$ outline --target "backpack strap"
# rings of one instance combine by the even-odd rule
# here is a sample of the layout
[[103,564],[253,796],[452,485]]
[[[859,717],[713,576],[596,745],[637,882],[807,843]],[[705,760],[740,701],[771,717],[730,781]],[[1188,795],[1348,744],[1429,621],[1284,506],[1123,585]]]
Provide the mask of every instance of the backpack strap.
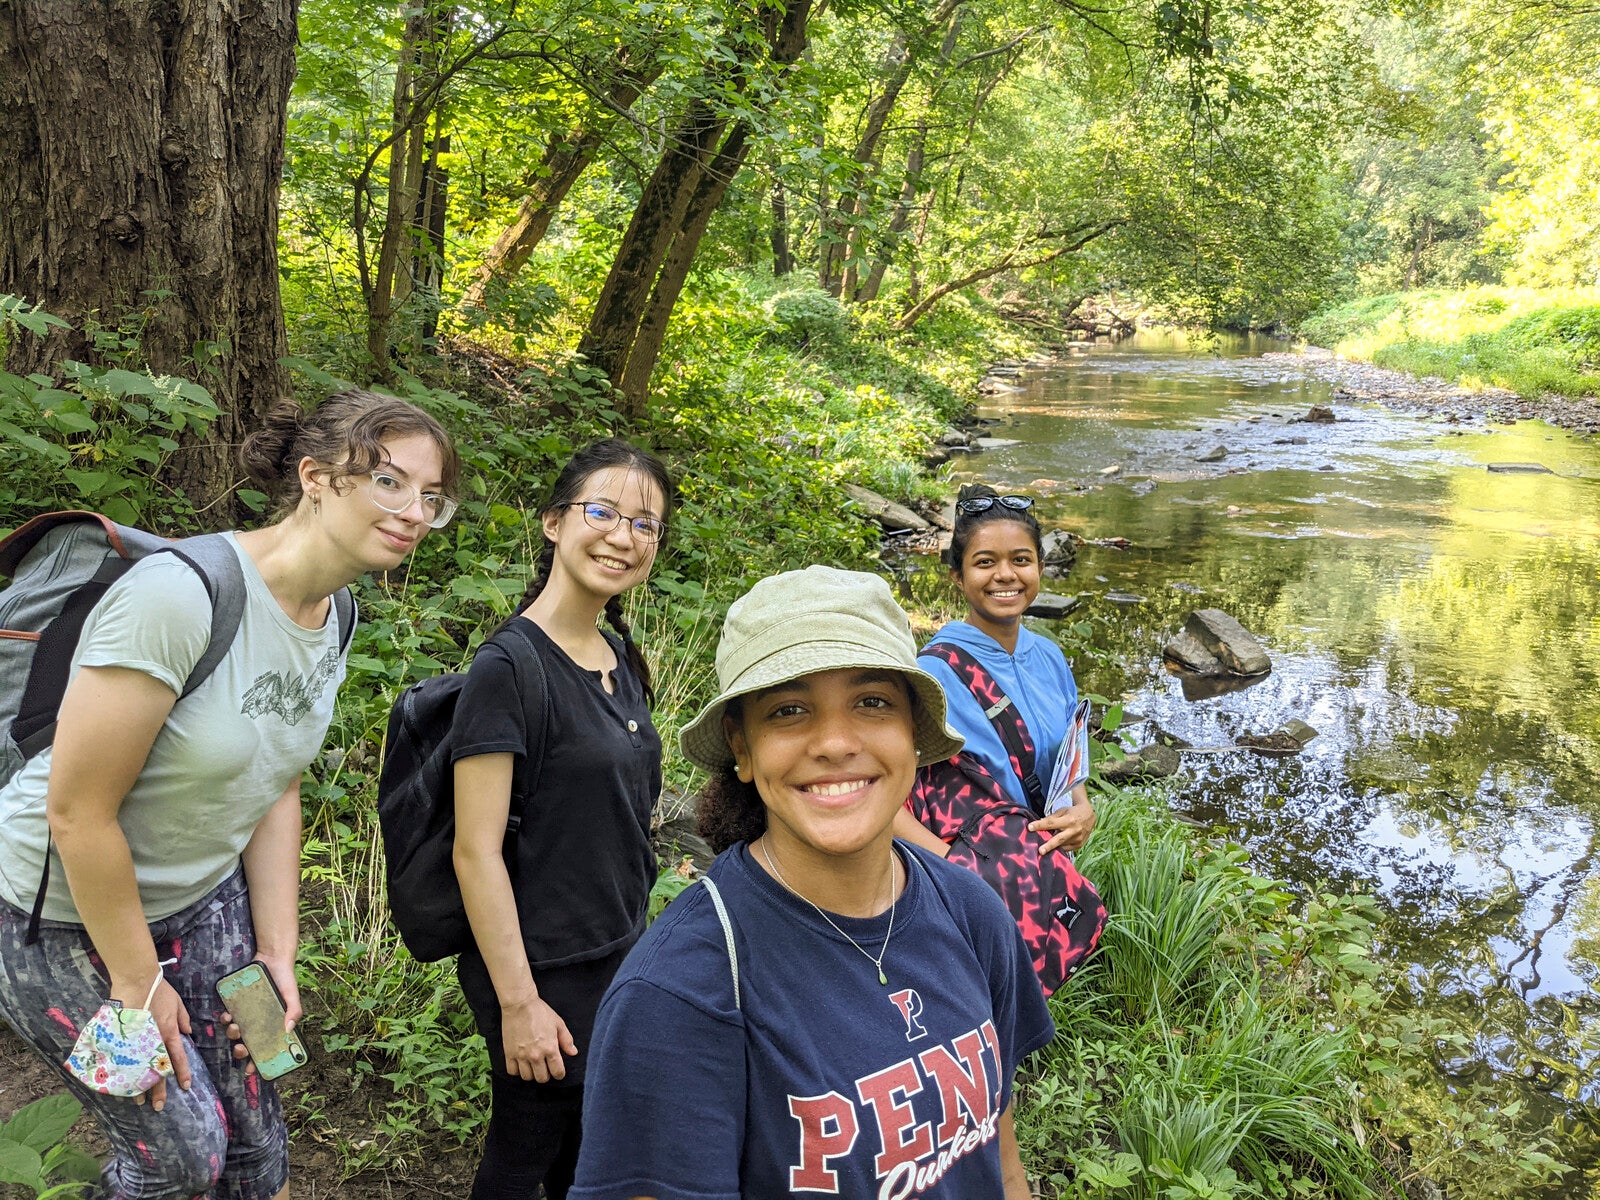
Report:
[[547,748],[549,721],[548,683],[542,659],[537,648],[528,637],[518,636],[510,640],[514,660],[518,666],[521,698],[531,737],[529,752],[522,765],[520,786],[514,786],[502,850],[509,871],[514,871],[516,842],[529,802],[538,789]]
[[727,908],[718,888],[708,875],[703,875],[700,880],[710,895],[723,930],[730,964],[736,1007],[742,1010],[742,1002],[739,975],[739,965],[732,924]]
[[[174,554],[200,577],[211,603],[212,616],[206,649],[192,668],[178,699],[186,698],[211,677],[232,646],[241,623],[247,595],[243,570],[235,551],[223,534],[209,534],[188,538],[156,552]],[[100,601],[111,582],[126,572],[127,561],[110,555],[94,579],[99,583],[106,576],[104,586],[94,590],[93,598],[71,626],[71,645],[65,648],[64,668],[70,661],[89,608]],[[24,944],[31,945],[38,941],[41,918],[49,884],[53,838],[47,832],[47,844],[41,881],[30,915]],[[28,745],[20,747],[28,757],[52,744],[58,723],[53,718],[48,724],[29,735]],[[350,627],[348,620],[341,622],[341,632]],[[46,639],[41,639],[40,654],[46,650]]]
[[1026,725],[1015,703],[1007,696],[984,666],[967,650],[951,643],[934,642],[923,648],[918,657],[930,657],[946,663],[966,685],[999,737],[1009,756],[1014,773],[1021,783],[1028,803],[1037,814],[1044,815],[1047,794],[1037,773],[1035,747]]

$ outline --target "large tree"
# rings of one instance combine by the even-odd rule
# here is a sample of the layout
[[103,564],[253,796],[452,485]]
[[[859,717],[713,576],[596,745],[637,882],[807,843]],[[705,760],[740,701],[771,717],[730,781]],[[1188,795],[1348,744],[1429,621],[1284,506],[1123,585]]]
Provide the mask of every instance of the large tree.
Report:
[[[289,387],[279,360],[286,352],[277,260],[278,202],[287,103],[294,73],[297,0],[35,0],[0,5],[0,247],[0,293],[16,294],[72,321],[47,339],[19,339],[7,349],[7,369],[52,374],[64,357],[93,362],[110,352],[160,372],[196,378],[209,388],[223,414],[209,438],[173,458],[171,481],[202,506],[226,494],[236,481],[227,451]],[[120,330],[121,338],[94,340],[95,328]]]

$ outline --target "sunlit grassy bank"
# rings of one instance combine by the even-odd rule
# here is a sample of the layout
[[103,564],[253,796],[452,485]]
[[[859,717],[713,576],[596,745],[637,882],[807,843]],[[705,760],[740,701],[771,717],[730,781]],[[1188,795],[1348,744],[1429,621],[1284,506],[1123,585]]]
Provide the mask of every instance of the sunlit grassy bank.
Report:
[[1430,375],[1471,386],[1498,386],[1532,398],[1548,392],[1575,397],[1600,395],[1600,288],[1536,289],[1472,287],[1455,290],[1429,290],[1386,294],[1353,301],[1316,313],[1302,324],[1300,332],[1312,342],[1346,356],[1421,375]]

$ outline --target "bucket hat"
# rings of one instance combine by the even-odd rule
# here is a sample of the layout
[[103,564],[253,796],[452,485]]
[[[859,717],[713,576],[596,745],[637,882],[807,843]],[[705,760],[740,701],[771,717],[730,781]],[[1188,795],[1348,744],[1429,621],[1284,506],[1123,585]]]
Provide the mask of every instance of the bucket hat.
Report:
[[962,748],[963,738],[946,724],[946,697],[937,679],[917,666],[916,649],[908,620],[882,577],[817,565],[763,579],[729,608],[715,657],[719,694],[678,734],[681,751],[691,762],[715,774],[734,762],[721,721],[730,700],[816,673],[847,668],[884,668],[903,674],[916,694],[915,743],[922,764],[946,760]]

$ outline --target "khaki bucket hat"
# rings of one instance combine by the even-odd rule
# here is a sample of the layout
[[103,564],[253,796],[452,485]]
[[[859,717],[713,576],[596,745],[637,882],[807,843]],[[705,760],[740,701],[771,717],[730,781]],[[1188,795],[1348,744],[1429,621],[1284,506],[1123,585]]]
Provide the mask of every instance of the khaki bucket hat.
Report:
[[907,616],[895,601],[886,582],[876,575],[817,565],[763,579],[729,608],[715,658],[720,694],[678,733],[684,756],[712,774],[734,763],[721,721],[729,700],[816,673],[846,668],[886,668],[904,675],[917,696],[915,742],[922,764],[946,760],[962,748],[963,738],[946,724],[946,697],[937,679],[917,666],[916,649]]

